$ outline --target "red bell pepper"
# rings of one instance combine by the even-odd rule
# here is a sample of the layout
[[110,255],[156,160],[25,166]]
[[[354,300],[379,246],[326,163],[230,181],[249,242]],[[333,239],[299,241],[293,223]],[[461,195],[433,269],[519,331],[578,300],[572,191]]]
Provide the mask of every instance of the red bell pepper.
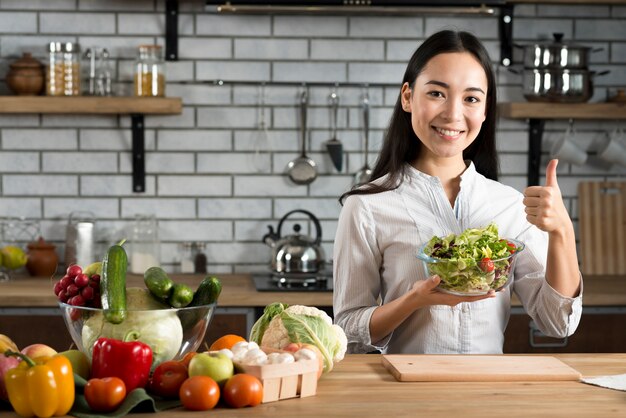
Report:
[[148,345],[138,341],[124,341],[106,338],[99,338],[94,345],[92,356],[92,378],[118,377],[125,383],[128,394],[134,389],[139,387],[144,388],[148,382],[153,356],[152,349]]

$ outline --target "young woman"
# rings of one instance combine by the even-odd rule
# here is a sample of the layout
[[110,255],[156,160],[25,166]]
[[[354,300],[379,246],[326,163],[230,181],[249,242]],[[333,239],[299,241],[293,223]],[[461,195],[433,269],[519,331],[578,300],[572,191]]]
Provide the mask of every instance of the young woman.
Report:
[[[496,84],[487,51],[474,36],[465,32],[443,31],[431,36],[418,48],[409,61],[380,155],[374,168],[371,182],[345,194],[334,246],[334,318],[347,334],[350,353],[380,350],[385,353],[502,353],[505,329],[509,318],[511,293],[515,292],[541,331],[550,336],[563,337],[575,332],[582,310],[582,281],[578,267],[573,226],[562,200],[556,177],[556,159],[550,162],[546,170],[546,185],[527,188],[523,194],[496,181],[498,168],[495,141],[496,107]],[[516,238],[527,246],[517,257],[513,283],[501,291],[479,296],[456,296],[437,291],[440,278],[426,276],[416,255],[419,245],[434,237],[487,226],[490,222],[496,222],[501,237]]]

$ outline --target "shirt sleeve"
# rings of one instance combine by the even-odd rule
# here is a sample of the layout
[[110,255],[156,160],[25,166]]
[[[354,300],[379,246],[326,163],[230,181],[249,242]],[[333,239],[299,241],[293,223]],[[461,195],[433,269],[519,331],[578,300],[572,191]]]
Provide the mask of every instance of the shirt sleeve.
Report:
[[572,335],[578,327],[582,313],[582,298],[583,292],[582,277],[579,272],[580,288],[580,294],[574,298],[564,296],[551,287],[545,278],[545,273],[548,239],[546,233],[533,228],[521,239],[526,243],[526,247],[519,255],[515,268],[514,290],[521,301],[526,311],[536,324],[540,331],[549,337],[562,338]]
[[386,337],[383,342],[371,342],[369,323],[374,310],[379,306],[380,286],[381,286],[380,269],[382,261],[382,254],[378,248],[373,217],[364,200],[360,195],[347,197],[339,218],[334,245],[333,268],[334,289],[333,294],[333,307],[336,324],[342,327],[348,339],[348,353],[363,353],[377,349],[383,349],[391,336]]

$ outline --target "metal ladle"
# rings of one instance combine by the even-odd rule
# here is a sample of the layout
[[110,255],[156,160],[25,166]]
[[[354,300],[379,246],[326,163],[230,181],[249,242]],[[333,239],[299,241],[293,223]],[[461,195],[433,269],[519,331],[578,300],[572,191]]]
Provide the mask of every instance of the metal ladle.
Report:
[[370,107],[368,94],[366,93],[363,100],[362,104],[363,112],[363,130],[365,142],[364,157],[365,163],[363,167],[355,173],[354,177],[354,181],[355,185],[360,185],[369,182],[372,174],[372,171],[369,166],[368,161],[369,133],[369,115]]
[[288,163],[287,168],[289,178],[295,183],[299,185],[304,185],[309,184],[315,180],[317,176],[316,163],[311,159],[306,156],[306,122],[307,104],[308,100],[306,91],[303,91],[301,97],[300,105],[301,109],[301,125],[302,147],[301,156],[293,160]]

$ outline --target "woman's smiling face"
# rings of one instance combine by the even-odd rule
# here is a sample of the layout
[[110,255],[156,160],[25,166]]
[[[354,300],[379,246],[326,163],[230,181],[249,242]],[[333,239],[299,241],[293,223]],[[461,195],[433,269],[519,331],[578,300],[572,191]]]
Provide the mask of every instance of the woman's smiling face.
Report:
[[476,138],[485,119],[487,92],[487,75],[479,62],[472,54],[465,52],[439,54],[429,61],[415,80],[413,91],[406,82],[401,93],[403,109],[410,112],[413,130],[423,145],[419,159],[435,159],[462,158],[462,153]]

